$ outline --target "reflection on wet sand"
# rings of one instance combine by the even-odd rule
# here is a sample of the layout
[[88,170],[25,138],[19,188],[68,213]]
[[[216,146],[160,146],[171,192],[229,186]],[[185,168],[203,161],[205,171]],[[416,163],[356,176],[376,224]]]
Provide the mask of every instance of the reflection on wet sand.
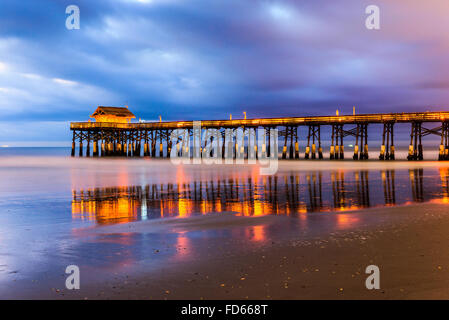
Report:
[[441,183],[442,183],[443,195],[442,202],[445,203],[449,203],[449,168],[440,168],[439,171],[440,171]]
[[72,208],[72,215],[84,219],[95,220],[99,223],[116,222],[128,222],[138,220],[143,210],[139,210],[145,202],[142,197],[141,188],[134,186],[126,187],[99,188],[84,190],[80,190],[79,192],[73,191]]
[[410,168],[409,172],[410,180],[411,184],[413,201],[416,202],[422,202],[424,201],[423,182],[423,170],[424,169],[420,168],[419,169],[415,169],[411,170]]
[[393,170],[382,170],[381,173],[383,188],[384,192],[385,204],[387,206],[392,206],[396,204],[395,180],[395,171]]
[[[422,168],[408,170],[356,171],[324,171],[302,172],[270,176],[252,176],[245,178],[231,178],[206,181],[186,181],[181,176],[178,183],[156,184],[141,186],[127,186],[74,190],[72,200],[72,217],[78,219],[88,219],[101,224],[125,222],[165,217],[185,217],[210,213],[231,212],[246,216],[253,216],[270,214],[295,216],[310,212],[335,211],[342,211],[379,206],[390,206],[414,202],[430,201],[449,202],[449,168],[426,169],[426,177]],[[254,237],[258,239],[260,232],[254,229]],[[425,184],[425,179],[429,179],[429,183]],[[435,179],[437,175],[441,179]]]

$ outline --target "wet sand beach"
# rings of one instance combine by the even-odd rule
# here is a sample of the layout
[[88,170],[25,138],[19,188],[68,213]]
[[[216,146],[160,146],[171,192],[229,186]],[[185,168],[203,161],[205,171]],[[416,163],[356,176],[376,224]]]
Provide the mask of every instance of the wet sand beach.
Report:
[[[190,243],[202,252],[202,260],[172,261],[156,270],[149,272],[142,270],[115,275],[95,284],[83,283],[81,290],[71,291],[61,288],[48,288],[37,296],[33,294],[28,298],[73,299],[385,299],[449,299],[449,273],[449,211],[447,205],[435,204],[418,205],[366,210],[337,214],[337,218],[326,212],[311,222],[332,225],[334,219],[348,220],[357,219],[361,220],[357,227],[345,227],[329,232],[317,233],[306,231],[295,218],[267,216],[256,218],[235,217],[231,215],[217,216],[213,215],[179,221],[162,221],[154,226],[153,222],[98,228],[95,233],[111,233],[130,232],[144,234],[148,232],[181,232],[188,235],[197,230],[214,230],[219,233],[221,229],[234,229],[235,233],[252,231],[255,238],[258,228],[269,230],[270,235],[260,243],[248,245],[245,238],[204,239]],[[368,290],[365,286],[365,267],[372,264],[379,266],[381,275],[380,290]],[[187,255],[189,248],[175,243],[154,249],[154,255],[162,254],[173,247]]]
[[[168,161],[104,159],[74,159],[58,156],[12,156],[2,158],[0,162],[0,274],[0,298],[51,299],[383,299],[448,298],[449,256],[447,231],[449,227],[449,165],[445,162],[425,162],[279,161],[279,171],[274,176],[261,176],[257,166],[174,166]],[[81,289],[69,291],[65,288],[66,268],[70,265],[80,266]],[[380,290],[367,290],[365,269],[369,264],[380,267]]]

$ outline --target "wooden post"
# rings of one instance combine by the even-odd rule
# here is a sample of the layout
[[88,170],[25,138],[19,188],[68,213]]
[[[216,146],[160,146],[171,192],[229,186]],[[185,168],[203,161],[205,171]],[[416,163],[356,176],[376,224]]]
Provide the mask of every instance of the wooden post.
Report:
[[106,156],[105,143],[105,141],[103,137],[102,136],[101,149],[101,157],[102,157]]
[[172,143],[171,139],[170,138],[170,134],[168,130],[167,131],[167,158],[170,158]]
[[295,159],[299,159],[299,151],[298,136],[298,127],[296,127],[295,143]]
[[182,157],[182,154],[181,145],[178,137],[176,144],[176,156],[178,157]]
[[288,132],[288,127],[285,127],[285,135],[283,148],[282,155],[282,159],[286,159],[287,146]]
[[364,137],[365,141],[364,146],[364,154],[363,158],[364,160],[368,160],[369,156],[368,143],[368,126],[367,122],[364,126]]
[[115,140],[116,154],[116,156],[122,156],[122,147],[120,139],[121,139],[120,135],[120,131],[118,134],[118,135]]
[[131,132],[128,133],[127,146],[127,156],[130,157],[132,156],[132,136]]
[[157,131],[153,130],[151,132],[151,157],[156,157],[156,132]]
[[419,124],[415,123],[414,130],[414,145],[413,160],[417,160],[418,158],[418,125]]
[[440,161],[445,159],[445,124],[446,123],[442,122],[441,137],[441,141],[439,149],[439,155],[438,160],[440,160]]
[[110,138],[108,145],[108,154],[109,156],[113,156],[114,154],[114,143],[112,139],[114,138],[110,137],[109,140]]
[[445,159],[448,160],[449,160],[449,122],[446,122],[446,150],[444,152],[445,156],[446,155]]
[[271,129],[269,126],[267,129],[267,137],[268,141],[267,152],[267,157],[270,157],[271,155]]
[[113,134],[111,142],[112,144],[112,154],[115,156],[119,155],[118,154],[118,146],[116,134]]
[[340,125],[340,130],[339,128],[340,134],[340,159],[344,159],[344,152],[343,135],[343,125]]
[[139,156],[141,156],[143,151],[142,150],[142,140],[145,145],[145,138],[144,133],[145,132],[141,131],[139,133],[139,142],[138,140],[139,149],[138,147]]
[[420,121],[418,124],[418,131],[417,133],[419,138],[418,151],[418,160],[423,160],[423,153],[422,136],[422,124]]
[[335,159],[339,159],[340,157],[340,141],[339,125],[335,125]]
[[133,158],[136,154],[136,141],[134,131],[132,131],[130,137],[131,138],[130,145],[131,151],[131,155]]
[[84,133],[80,132],[79,139],[79,156],[82,157],[83,155],[83,134]]
[[99,153],[97,152],[99,151],[98,148],[98,135],[96,134],[94,135],[93,148],[93,157],[98,157]]
[[116,154],[116,143],[114,135],[114,133],[111,133],[111,136],[109,142],[109,155],[111,156],[115,156]]
[[[388,128],[386,128],[388,124],[386,123],[384,123],[383,126],[382,141],[380,153],[379,158],[381,160],[385,160],[385,145],[386,129]],[[387,138],[387,142],[388,144],[388,140]]]
[[293,131],[293,127],[291,127],[290,130],[290,138],[289,155],[289,159],[293,159],[294,156],[293,151],[293,133],[294,135]]
[[[186,158],[190,159],[191,158],[190,141],[191,131],[192,133],[193,129],[189,129],[191,128],[187,129],[187,137],[186,135],[187,140],[185,142],[183,139],[183,145],[182,145],[184,154],[183,152],[182,154],[181,152],[181,156],[186,155]],[[222,141],[225,142],[225,140]]]
[[86,157],[90,157],[90,133],[88,130],[87,135],[87,142],[86,153]]
[[364,137],[365,135],[364,126],[362,123],[360,126],[360,132],[359,149],[359,159],[363,160],[364,158]]
[[[218,153],[216,156],[214,153],[215,150],[214,145],[214,141],[215,136],[214,135],[210,137],[210,150],[209,157],[218,157]],[[250,149],[250,145],[249,141],[250,139],[249,137],[248,140],[248,144],[247,157],[249,157]],[[252,135],[252,130],[251,128],[248,132],[249,136]],[[217,144],[219,144],[219,142],[217,139]],[[171,146],[170,147],[171,149]]]
[[249,152],[248,158],[251,159],[258,159],[258,152],[257,133],[257,128],[252,128],[249,130],[248,141],[248,154]]
[[389,160],[390,158],[390,141],[391,129],[391,125],[390,123],[386,123],[385,125],[384,123],[384,129],[386,126],[386,137],[385,153],[385,158],[383,159]]
[[449,160],[449,122],[445,122],[444,125],[445,131],[444,129],[445,135],[444,152],[444,160]]
[[123,133],[122,131],[121,138],[121,142],[120,140],[122,151],[121,156],[126,157],[127,155],[126,142],[126,138],[127,134],[125,130]]
[[412,121],[411,126],[410,142],[409,149],[407,159],[409,160],[413,160],[413,145],[414,129],[415,125]]
[[136,133],[136,152],[135,156],[138,157],[140,157],[141,153],[141,142],[142,136],[141,138],[141,133],[142,132],[138,131]]
[[159,157],[163,158],[164,156],[163,149],[162,136],[162,132],[163,131],[159,130]]
[[[249,150],[249,137],[250,131],[249,127],[248,129],[243,128],[243,132],[242,136],[240,150],[242,159],[248,159],[249,155],[248,156]],[[248,137],[248,142],[245,153],[245,138],[246,134]],[[206,139],[205,142],[204,148],[206,148],[207,142],[206,144]],[[207,132],[207,129],[206,130]]]
[[221,158],[224,159],[225,159],[227,155],[225,154],[226,150],[226,128],[223,128],[224,131],[221,133],[222,137],[221,155]]
[[390,155],[389,159],[392,160],[396,159],[395,158],[395,154],[394,139],[394,123],[391,123],[390,126],[390,140],[391,138],[390,145]]
[[144,155],[145,157],[149,157],[149,145],[147,141],[145,141],[144,146]]
[[133,157],[137,156],[137,151],[136,140],[134,136],[133,135],[132,146],[132,155]]
[[310,142],[311,128],[312,127],[308,126],[308,133],[307,140],[307,144],[305,152],[305,159],[309,159],[310,153]]
[[354,160],[358,160],[359,158],[359,154],[358,156],[359,150],[359,145],[358,147],[359,142],[360,126],[360,124],[357,124],[356,135],[356,139],[354,147],[354,153],[353,158]]
[[316,127],[314,126],[312,126],[312,140],[311,157],[312,159],[316,159],[316,145],[315,141],[316,135]]
[[74,157],[75,155],[75,150],[76,144],[75,146],[76,133],[75,135],[76,131],[74,129],[73,131],[72,145],[71,156]]
[[321,139],[320,128],[319,124],[317,128],[318,132],[318,155],[319,159],[323,159],[323,154],[321,144]]
[[228,161],[228,164],[234,158],[233,154],[234,150],[233,141],[233,133],[232,135],[233,129],[231,128],[224,128],[223,137],[223,147],[222,145],[224,158]]
[[114,155],[117,156],[121,156],[121,152],[122,152],[120,140],[121,135],[120,131],[114,133],[116,134],[113,137],[114,141],[113,139]]
[[335,126],[336,125],[332,124],[331,142],[330,151],[330,158],[332,161],[335,157],[335,152],[334,154],[335,150],[334,142],[335,134]]
[[244,159],[245,157],[245,151],[244,153],[245,147],[244,143],[245,135],[245,126],[244,128],[243,126],[241,143],[239,157],[240,159]]
[[108,146],[109,144],[108,139],[106,136],[104,139],[104,152],[103,156],[109,156],[108,149],[109,147]]
[[149,131],[145,130],[144,137],[144,157],[148,157],[149,155],[149,151],[148,136],[148,132]]
[[123,156],[122,139],[122,132],[120,131],[119,130],[116,134],[115,141],[116,151],[116,155],[119,156]]

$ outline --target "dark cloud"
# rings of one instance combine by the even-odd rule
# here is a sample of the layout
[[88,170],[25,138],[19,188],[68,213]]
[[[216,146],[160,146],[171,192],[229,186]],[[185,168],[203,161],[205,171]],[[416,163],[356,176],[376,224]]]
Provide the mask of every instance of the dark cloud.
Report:
[[[410,1],[381,1],[381,30],[371,31],[364,27],[366,1],[246,1],[238,0],[216,1],[195,0],[187,1],[170,0],[58,1],[53,0],[27,1],[1,0],[0,6],[0,111],[5,119],[27,121],[58,121],[85,120],[96,105],[128,105],[142,119],[156,119],[160,114],[166,119],[226,118],[231,112],[237,117],[244,109],[249,115],[270,116],[334,113],[336,108],[351,110],[355,104],[360,112],[401,111],[418,110],[424,106],[439,109],[449,97],[446,60],[449,37],[434,28],[444,28],[447,24],[443,9],[446,2],[439,0],[432,6],[412,0],[414,7],[407,5]],[[79,5],[81,13],[81,30],[65,29],[65,7],[71,4]]]

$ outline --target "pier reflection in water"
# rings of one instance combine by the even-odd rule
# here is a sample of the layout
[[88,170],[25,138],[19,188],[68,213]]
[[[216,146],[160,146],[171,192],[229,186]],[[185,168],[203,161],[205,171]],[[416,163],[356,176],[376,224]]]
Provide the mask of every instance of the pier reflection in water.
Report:
[[72,205],[72,216],[76,219],[86,219],[95,221],[99,224],[116,223],[166,217],[182,217],[221,212],[234,212],[239,215],[252,216],[272,214],[294,216],[310,212],[343,211],[378,206],[389,206],[428,201],[449,203],[449,168],[429,169],[418,168],[409,170],[355,171],[325,171],[299,172],[269,176],[257,176],[253,177],[220,179],[208,181],[197,181],[161,184],[152,184],[141,186],[124,186],[78,190],[73,190]]

